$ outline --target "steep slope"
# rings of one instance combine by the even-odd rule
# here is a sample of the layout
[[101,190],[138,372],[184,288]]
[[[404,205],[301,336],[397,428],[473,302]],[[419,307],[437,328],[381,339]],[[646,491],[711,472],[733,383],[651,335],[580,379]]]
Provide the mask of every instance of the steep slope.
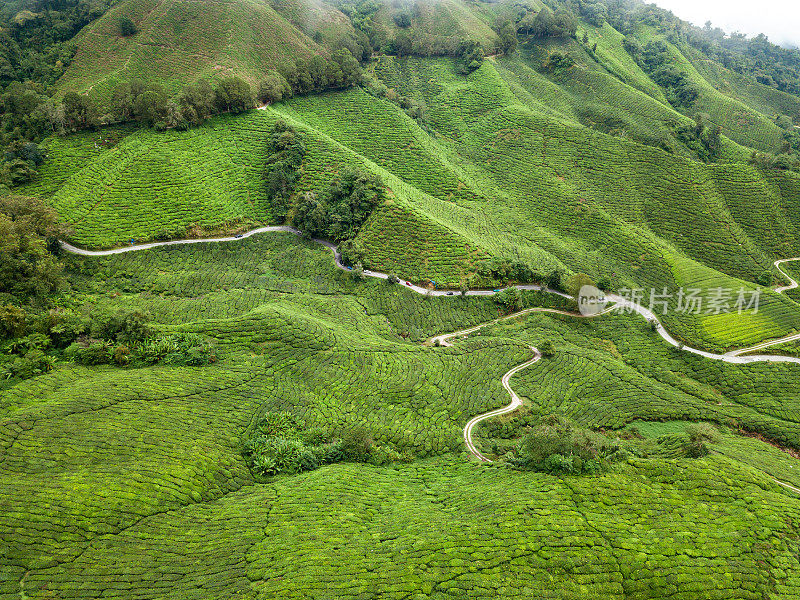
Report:
[[[201,77],[218,78],[235,74],[256,85],[268,71],[284,61],[293,62],[300,58],[327,53],[327,49],[311,39],[317,30],[324,30],[329,39],[352,33],[350,22],[342,13],[323,3],[298,4],[284,16],[263,0],[210,0],[199,2],[188,0],[124,0],[76,36],[77,55],[59,82],[59,90],[92,91],[106,101],[117,82],[134,79],[157,82],[172,94]],[[120,34],[119,22],[122,17],[131,18],[139,32],[126,38]]]
[[[596,114],[622,115],[629,106],[642,108],[623,125],[634,139],[660,127],[650,146],[586,125],[580,102],[596,87],[618,80],[602,72],[577,71],[567,83],[540,74],[522,58],[490,61],[466,79],[456,73],[451,60],[383,59],[375,66],[375,75],[426,107],[427,131],[389,100],[378,99],[360,90],[300,98],[239,117],[221,117],[191,132],[137,132],[90,160],[52,194],[52,200],[64,218],[74,224],[76,243],[97,246],[182,235],[188,229],[242,228],[247,223],[272,222],[261,179],[268,132],[279,116],[303,132],[309,149],[297,191],[318,191],[349,164],[379,173],[391,190],[389,203],[375,212],[356,241],[369,265],[419,280],[429,278],[448,286],[479,280],[492,259],[520,260],[543,274],[557,267],[609,279],[614,286],[754,289],[776,259],[800,254],[796,230],[800,211],[794,198],[797,175],[766,174],[744,163],[709,165],[652,146],[676,146],[670,122],[683,118],[648,95],[628,87],[612,110],[613,97],[595,93]],[[719,315],[669,316],[676,334],[717,349],[778,336],[799,326],[795,305],[784,296],[766,297],[758,318],[731,320]]]

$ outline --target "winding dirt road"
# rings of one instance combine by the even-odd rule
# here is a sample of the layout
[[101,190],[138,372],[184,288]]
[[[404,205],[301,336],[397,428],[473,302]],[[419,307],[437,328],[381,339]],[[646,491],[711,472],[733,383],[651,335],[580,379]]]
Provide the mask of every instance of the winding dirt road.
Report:
[[[577,318],[591,318],[617,311],[624,311],[638,314],[654,324],[656,331],[667,343],[683,351],[728,363],[744,364],[756,362],[786,362],[800,364],[800,358],[778,355],[754,355],[748,354],[778,344],[800,339],[800,333],[792,334],[778,339],[766,341],[754,346],[730,351],[724,354],[717,354],[683,345],[669,334],[656,314],[645,307],[614,294],[610,294],[606,297],[612,305],[598,314],[587,316],[577,313],[548,308],[530,308],[462,330],[433,337],[425,343],[451,346],[450,340],[465,337],[483,328],[501,321],[515,318],[536,312],[560,314]],[[268,226],[255,229],[237,236],[176,240],[138,244],[107,250],[86,250],[61,241],[63,249],[72,253],[85,256],[108,256],[164,246],[216,242],[230,242],[269,232],[284,232],[302,236],[302,231],[290,226]],[[492,462],[477,449],[472,439],[473,428],[481,421],[512,412],[522,406],[522,401],[510,385],[510,379],[514,374],[541,360],[541,350],[531,346],[534,357],[506,372],[500,381],[512,399],[510,405],[475,416],[465,425],[463,433],[466,446],[470,453],[483,462]],[[453,293],[440,290],[429,290],[402,279],[398,282],[404,287],[423,295],[442,296]],[[791,283],[787,286],[778,287],[775,291],[779,293],[796,288],[800,285],[779,266],[785,262],[798,261],[800,257],[775,261],[775,266]],[[556,290],[537,285],[516,285],[511,287],[523,290],[538,290],[557,295],[563,298],[574,300],[572,296]],[[349,270],[342,262],[337,246],[325,240],[312,239],[332,251],[336,266],[344,270]],[[490,296],[509,288],[494,290],[468,290],[465,295],[480,296]],[[365,276],[387,280],[388,274],[364,269]],[[791,485],[775,480],[782,485],[796,491]]]
[[791,283],[787,286],[782,286],[775,289],[776,293],[782,293],[800,287],[800,284],[781,268],[781,264],[789,262],[800,261],[800,257],[795,258],[782,259],[775,261],[774,265],[782,275],[786,277]]

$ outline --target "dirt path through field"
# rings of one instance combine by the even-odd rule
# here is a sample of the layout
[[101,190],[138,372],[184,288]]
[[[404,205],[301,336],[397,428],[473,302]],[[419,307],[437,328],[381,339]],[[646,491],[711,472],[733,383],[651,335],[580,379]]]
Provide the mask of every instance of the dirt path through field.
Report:
[[790,282],[790,284],[786,286],[782,286],[775,289],[776,293],[783,293],[783,292],[798,288],[800,284],[781,268],[781,264],[788,262],[800,261],[800,257],[796,258],[793,258],[778,260],[774,263],[775,266],[781,274],[785,276]]

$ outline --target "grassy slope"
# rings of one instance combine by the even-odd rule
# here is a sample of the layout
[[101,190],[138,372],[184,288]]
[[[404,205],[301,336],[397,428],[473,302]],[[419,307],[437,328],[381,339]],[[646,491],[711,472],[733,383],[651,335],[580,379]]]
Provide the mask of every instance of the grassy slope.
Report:
[[[54,204],[75,227],[75,241],[98,246],[179,233],[195,225],[207,229],[233,223],[270,221],[259,178],[265,150],[263,140],[277,116],[289,119],[306,134],[310,149],[300,189],[318,190],[348,163],[377,171],[392,189],[392,204],[378,211],[359,236],[371,266],[456,286],[488,256],[516,257],[543,271],[558,265],[604,277],[613,274],[617,285],[717,286],[726,283],[735,290],[770,268],[773,258],[800,254],[793,232],[799,215],[791,199],[797,178],[787,175],[769,179],[748,165],[708,166],[643,145],[588,129],[570,114],[590,89],[611,77],[587,70],[565,85],[543,78],[523,58],[484,66],[466,80],[455,74],[449,60],[382,60],[375,72],[404,92],[407,84],[427,107],[432,133],[425,131],[388,101],[376,99],[359,90],[304,98],[236,118],[222,117],[192,132],[137,132],[87,163],[53,195]],[[719,327],[672,323],[686,337],[712,346],[754,342],[798,326],[780,298],[755,327],[742,323],[742,333],[726,337]],[[673,114],[648,96],[632,90],[631,105],[653,106],[631,125],[633,132],[669,122]],[[562,107],[560,114],[539,112],[533,94]],[[46,194],[50,189],[40,182],[30,190]],[[53,164],[67,164],[68,156]]]
[[[112,8],[105,15],[82,30],[75,40],[79,52],[58,84],[61,90],[94,91],[102,101],[107,101],[115,85],[121,81],[136,79],[158,82],[172,94],[201,77],[218,78],[235,74],[255,85],[282,60],[293,60],[328,51],[310,39],[314,28],[308,28],[306,33],[262,0],[209,1],[197,2],[178,0],[127,0]],[[320,28],[346,32],[352,28],[344,15],[325,4],[286,5],[286,14],[301,23],[321,22]],[[131,18],[140,31],[135,35],[124,39],[119,33],[119,20],[122,16]]]
[[[493,59],[467,78],[456,74],[450,59],[404,60],[381,57],[371,68],[388,85],[408,95],[425,109],[428,124],[424,129],[393,104],[357,90],[298,99],[236,119],[222,118],[187,134],[138,132],[86,163],[77,155],[72,165],[84,167],[59,187],[70,159],[70,143],[53,142],[55,161],[29,191],[52,198],[64,217],[75,224],[76,242],[101,247],[127,241],[270,222],[270,208],[264,200],[260,177],[266,133],[278,115],[305,132],[310,149],[300,190],[318,190],[346,165],[358,165],[379,173],[392,189],[390,204],[377,211],[358,238],[371,266],[419,279],[428,277],[451,287],[469,279],[488,257],[520,259],[543,272],[558,267],[613,279],[615,286],[751,287],[776,258],[800,254],[796,175],[766,175],[736,160],[746,158],[750,150],[725,138],[721,165],[703,166],[673,137],[674,128],[692,121],[666,104],[663,94],[622,49],[622,37],[610,27],[596,28],[582,24],[598,47],[596,62],[577,41],[524,44],[517,56]],[[700,108],[722,123],[729,138],[766,148],[781,135],[763,111],[786,105],[786,97],[736,83],[739,94],[722,94],[717,76],[706,80],[674,46],[675,57],[702,89]],[[798,327],[795,306],[771,297],[761,315],[749,321],[711,317],[672,319],[671,328],[685,338],[716,348],[778,336]],[[421,7],[412,32],[423,32],[438,11],[450,16],[434,30],[443,35],[456,34],[455,24],[478,37],[494,11],[464,3]],[[282,15],[305,29],[325,6],[293,3],[280,6]],[[558,50],[570,52],[577,64],[566,72],[546,75],[539,70],[548,53]],[[167,35],[169,20],[153,17],[139,35]],[[242,3],[224,6],[231,19],[241,19]],[[262,6],[248,13],[248,20],[272,9]],[[391,22],[388,6],[380,19]],[[100,19],[93,28],[111,27]]]
[[641,26],[639,34],[643,40],[660,39],[666,43],[676,65],[688,75],[688,79],[697,87],[700,93],[695,103],[683,112],[691,115],[702,113],[709,115],[712,122],[720,126],[724,135],[744,146],[755,148],[761,151],[778,152],[783,141],[782,130],[773,123],[773,114],[766,115],[759,111],[763,103],[759,102],[752,106],[745,102],[751,98],[744,95],[737,97],[718,91],[714,86],[714,79],[706,80],[695,66],[679,49],[645,26]]
[[[14,387],[0,394],[0,529],[5,543],[0,593],[38,598],[66,596],[127,598],[352,597],[379,589],[389,598],[416,592],[435,599],[458,593],[488,598],[509,595],[664,598],[678,591],[715,589],[719,599],[797,594],[796,498],[787,495],[763,474],[732,457],[695,460],[633,460],[600,477],[564,478],[477,467],[458,454],[391,468],[343,464],[261,485],[253,482],[237,450],[253,416],[264,410],[291,409],[310,422],[339,430],[366,422],[378,438],[423,456],[461,451],[461,428],[468,416],[508,402],[498,380],[503,372],[529,355],[524,344],[545,336],[557,340],[558,357],[518,375],[514,383],[526,397],[595,425],[602,407],[618,426],[634,419],[684,416],[691,405],[703,415],[749,415],[768,434],[779,409],[786,433],[797,420],[792,401],[780,388],[780,378],[797,376],[786,366],[733,367],[720,374],[712,363],[684,362],[624,317],[584,324],[537,316],[443,350],[404,342],[399,334],[409,330],[416,339],[486,320],[497,313],[490,299],[423,298],[381,282],[356,283],[333,267],[328,251],[284,234],[210,246],[176,247],[100,259],[69,259],[73,296],[100,306],[135,306],[149,310],[163,329],[188,329],[218,338],[221,362],[204,368],[156,367],[136,369],[66,367]],[[618,402],[609,413],[607,391],[595,384],[605,370],[615,371],[606,381],[635,382],[635,394],[613,393]],[[561,407],[547,400],[571,371],[575,391]],[[711,378],[727,383],[719,410],[705,399]],[[588,378],[568,359],[583,349],[596,364]],[[767,457],[762,466],[778,469],[782,463]],[[757,396],[747,395],[757,381],[764,381]]]
[[698,50],[685,45],[680,48],[682,53],[692,64],[700,75],[720,92],[744,103],[768,117],[779,115],[786,115],[796,119],[800,119],[800,98],[754,81],[754,79],[727,69],[717,62],[707,59]]
[[[402,31],[409,35],[418,47],[428,46],[438,53],[447,48],[456,49],[461,40],[470,39],[479,42],[487,54],[494,52],[498,44],[498,37],[491,27],[492,23],[483,17],[481,3],[473,0],[422,0],[407,4],[382,2],[375,16],[375,21],[386,33],[389,39],[393,39]],[[412,16],[411,26],[403,30],[395,25],[392,17],[401,10],[408,10]]]

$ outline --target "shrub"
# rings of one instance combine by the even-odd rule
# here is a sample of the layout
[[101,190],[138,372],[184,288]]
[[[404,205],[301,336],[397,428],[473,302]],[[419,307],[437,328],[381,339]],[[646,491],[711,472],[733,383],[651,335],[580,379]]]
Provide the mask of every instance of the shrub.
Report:
[[701,442],[713,442],[717,441],[719,436],[717,430],[713,425],[703,422],[688,425],[686,428],[686,432],[689,438],[692,443]]
[[19,336],[25,331],[26,321],[26,311],[19,307],[9,304],[0,306],[0,337],[9,338]]
[[50,371],[53,367],[55,362],[54,358],[45,354],[42,350],[34,348],[29,350],[20,356],[16,356],[2,365],[0,372],[0,376],[5,379],[15,378],[26,379]]
[[352,273],[354,279],[359,280],[364,280],[364,269],[362,263],[358,262],[353,268]]
[[146,364],[161,363],[171,365],[198,366],[209,364],[216,361],[216,353],[214,344],[201,336],[189,333],[177,333],[148,339],[135,346],[136,358]]
[[112,357],[112,348],[110,342],[103,340],[91,340],[86,344],[74,343],[67,348],[65,355],[67,358],[84,365],[99,365],[109,363]]
[[546,358],[550,358],[554,356],[556,352],[555,348],[553,344],[550,340],[546,340],[541,344],[539,345],[539,349],[542,356]]
[[127,37],[135,35],[138,31],[137,27],[129,17],[124,17],[119,20],[119,25],[120,33],[123,37]]
[[341,448],[344,455],[348,460],[355,461],[364,461],[369,457],[373,444],[372,434],[364,426],[354,426],[343,433],[341,440]]
[[129,364],[131,356],[131,353],[129,347],[123,344],[121,344],[113,349],[113,359],[116,364],[121,366],[125,366]]
[[576,273],[568,278],[566,286],[567,290],[567,293],[576,299],[579,297],[580,290],[585,286],[589,286],[596,287],[594,281],[587,275],[583,273]]
[[547,287],[557,290],[563,290],[562,281],[564,273],[561,269],[553,269],[545,276],[545,280],[544,282]]
[[266,412],[258,421],[254,430],[259,434],[268,437],[276,436],[285,437],[291,437],[295,435],[298,429],[302,428],[303,424],[296,416],[288,412]]
[[602,435],[586,429],[578,428],[568,421],[554,414],[543,419],[540,424],[523,437],[516,450],[516,456],[509,462],[513,465],[522,468],[555,474],[576,474],[596,472],[602,468],[603,464],[621,457],[619,444]]
[[148,312],[137,309],[132,310],[116,308],[106,311],[94,312],[90,317],[90,332],[92,337],[113,340],[122,343],[128,344],[142,341],[153,334],[153,329],[151,323],[151,316]]
[[571,68],[575,63],[574,58],[568,54],[554,51],[547,58],[542,65],[542,69],[547,72],[556,73]]
[[507,311],[515,311],[520,310],[523,306],[523,302],[522,295],[519,288],[505,288],[503,291],[493,296],[493,301],[503,306]]
[[301,432],[301,438],[304,444],[308,446],[318,446],[327,443],[331,438],[329,431],[323,427],[311,427],[313,428],[306,429]]

